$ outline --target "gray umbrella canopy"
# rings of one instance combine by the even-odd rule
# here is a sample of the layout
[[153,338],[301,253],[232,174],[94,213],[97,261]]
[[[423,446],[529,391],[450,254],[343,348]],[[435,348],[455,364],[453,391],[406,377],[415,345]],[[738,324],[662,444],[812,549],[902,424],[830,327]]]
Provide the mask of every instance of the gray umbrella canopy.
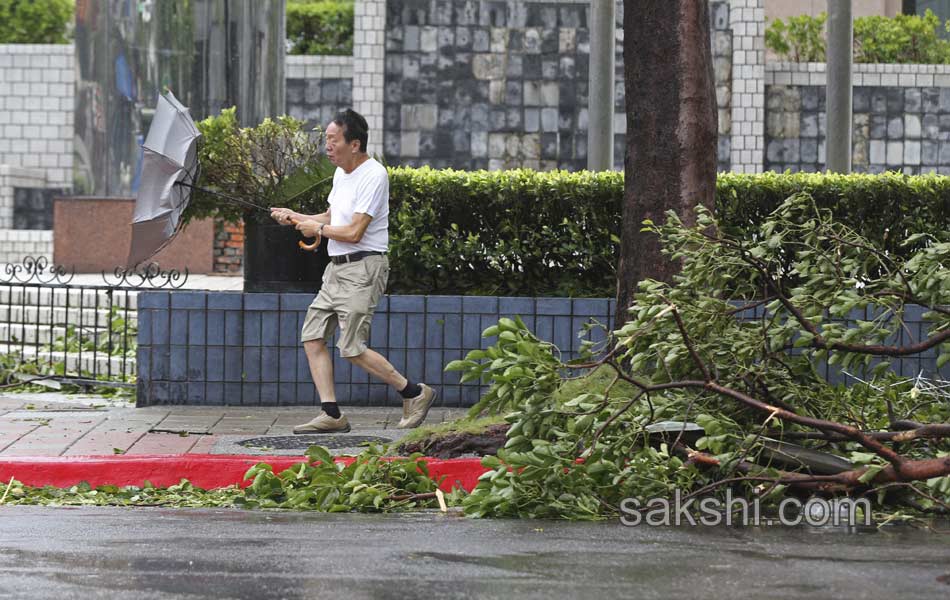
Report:
[[127,266],[134,267],[152,256],[171,240],[180,228],[182,211],[186,208],[197,173],[197,139],[201,135],[189,113],[189,109],[181,104],[170,91],[160,96],[150,128],[143,147],[143,158],[140,185],[136,196],[131,243]]

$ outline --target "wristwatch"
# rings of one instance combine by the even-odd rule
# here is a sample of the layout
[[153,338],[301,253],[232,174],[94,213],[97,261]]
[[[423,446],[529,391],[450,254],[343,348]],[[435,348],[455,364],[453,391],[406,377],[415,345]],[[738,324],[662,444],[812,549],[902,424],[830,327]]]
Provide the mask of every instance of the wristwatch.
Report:
[[325,223],[321,223],[318,228],[318,235],[322,237],[323,233],[322,235],[323,228],[327,225]]

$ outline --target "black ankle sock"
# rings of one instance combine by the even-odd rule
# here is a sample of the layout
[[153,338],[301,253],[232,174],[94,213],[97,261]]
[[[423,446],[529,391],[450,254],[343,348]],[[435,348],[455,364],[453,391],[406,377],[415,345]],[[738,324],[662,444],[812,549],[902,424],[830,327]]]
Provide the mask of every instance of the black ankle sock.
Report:
[[402,398],[406,399],[413,398],[417,396],[422,393],[422,389],[420,385],[407,380],[407,384],[405,388],[399,391]]
[[325,403],[321,403],[321,407],[324,412],[329,416],[335,419],[340,418],[341,414],[337,402],[327,402]]

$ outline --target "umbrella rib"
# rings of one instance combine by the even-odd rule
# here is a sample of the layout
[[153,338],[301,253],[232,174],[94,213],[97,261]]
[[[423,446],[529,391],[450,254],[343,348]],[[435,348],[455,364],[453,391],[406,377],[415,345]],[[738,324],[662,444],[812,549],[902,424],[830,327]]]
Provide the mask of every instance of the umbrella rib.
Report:
[[247,200],[222,193],[206,188],[186,183],[182,181],[176,181],[174,184],[211,194],[236,203],[241,204],[247,207],[259,210],[265,212],[270,212],[269,208],[267,208]]

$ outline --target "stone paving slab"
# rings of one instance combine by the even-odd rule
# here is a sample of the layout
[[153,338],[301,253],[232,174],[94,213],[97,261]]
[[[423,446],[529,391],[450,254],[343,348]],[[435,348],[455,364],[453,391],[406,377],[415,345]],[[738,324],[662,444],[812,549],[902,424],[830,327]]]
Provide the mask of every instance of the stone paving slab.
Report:
[[223,418],[220,412],[216,414],[204,415],[179,415],[171,414],[153,427],[151,432],[160,433],[172,433],[179,434],[184,433],[195,434],[210,433],[210,430]]
[[[288,443],[295,444],[292,432],[294,426],[308,421],[319,413],[316,407],[211,407],[157,406],[135,409],[127,401],[88,395],[69,395],[57,393],[27,394],[0,394],[0,456],[71,456],[129,454],[200,454],[301,455],[310,443],[321,443],[318,436],[304,436],[309,442],[297,444],[296,448],[272,448],[279,438],[292,438]],[[334,434],[335,454],[355,454],[364,448],[360,444],[368,437],[381,438],[386,441],[400,439],[407,432],[394,428],[402,415],[400,407],[343,407],[353,429],[349,434]],[[465,409],[432,408],[426,422],[432,424],[455,419],[465,415]],[[241,442],[255,438],[262,438],[258,446],[244,447]]]
[[68,456],[100,455],[114,453],[125,453],[146,434],[142,432],[129,433],[116,431],[108,432],[92,432],[82,437],[67,448],[63,455]]
[[185,454],[189,452],[197,441],[197,436],[183,435],[172,433],[149,433],[139,439],[125,454],[133,455],[150,454]]

